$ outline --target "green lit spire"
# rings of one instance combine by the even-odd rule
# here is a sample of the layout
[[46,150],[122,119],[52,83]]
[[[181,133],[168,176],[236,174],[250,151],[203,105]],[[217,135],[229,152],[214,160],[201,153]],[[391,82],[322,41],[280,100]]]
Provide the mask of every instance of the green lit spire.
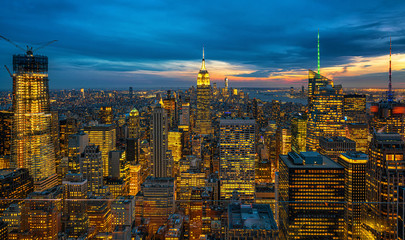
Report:
[[318,62],[317,60],[318,67],[317,65],[318,69],[318,74],[320,74],[320,55],[319,40],[319,28],[318,30],[318,43],[317,47],[318,57]]

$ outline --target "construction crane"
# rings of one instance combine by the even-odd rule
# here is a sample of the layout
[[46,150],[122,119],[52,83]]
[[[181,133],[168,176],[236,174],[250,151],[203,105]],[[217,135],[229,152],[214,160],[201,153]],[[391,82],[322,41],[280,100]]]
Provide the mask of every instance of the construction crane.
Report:
[[0,39],[1,38],[13,45],[19,49],[25,52],[26,52],[27,55],[33,56],[34,51],[36,51],[45,47],[57,41],[58,40],[53,40],[46,43],[34,49],[31,47],[27,45],[27,49],[25,49],[4,36],[0,35]]
[[[27,55],[32,56],[33,56],[34,52],[47,46],[57,41],[58,40],[53,40],[45,43],[41,45],[34,49],[31,47],[27,45],[27,49],[25,49],[4,36],[0,35],[0,39],[1,38],[13,45],[19,49],[25,52],[26,52]],[[11,77],[13,77],[12,73],[6,65],[4,65],[4,66]]]

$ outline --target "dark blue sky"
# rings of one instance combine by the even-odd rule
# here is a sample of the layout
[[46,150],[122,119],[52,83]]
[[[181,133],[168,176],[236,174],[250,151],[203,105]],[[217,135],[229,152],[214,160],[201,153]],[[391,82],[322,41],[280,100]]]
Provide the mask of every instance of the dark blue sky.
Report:
[[[403,0],[393,1],[351,0],[329,1],[319,0],[301,1],[297,0],[273,1],[213,1],[183,0],[107,1],[37,0],[33,1],[19,0],[15,1],[3,1],[0,10],[0,33],[21,45],[34,44],[57,39],[57,42],[37,52],[49,56],[49,76],[51,88],[123,88],[187,87],[195,84],[201,60],[201,47],[205,44],[207,64],[213,82],[221,81],[226,74],[233,86],[272,87],[284,87],[306,85],[306,68],[316,69],[316,36],[319,28],[321,43],[321,72],[347,87],[386,87],[388,58],[381,58],[389,53],[389,35],[393,40],[394,87],[405,87],[405,4]],[[20,51],[5,41],[0,41],[0,63],[11,67],[12,55]],[[11,89],[13,83],[3,67],[0,73],[0,89]]]

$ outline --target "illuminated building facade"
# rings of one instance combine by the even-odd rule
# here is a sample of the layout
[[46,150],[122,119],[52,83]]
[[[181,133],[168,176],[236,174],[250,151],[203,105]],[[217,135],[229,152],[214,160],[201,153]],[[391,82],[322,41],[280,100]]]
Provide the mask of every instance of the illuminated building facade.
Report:
[[368,160],[368,156],[364,153],[360,152],[347,152],[340,155],[338,159],[338,163],[344,167],[345,171],[345,212],[344,235],[344,239],[361,239],[361,232],[362,228],[361,221],[361,217],[363,204],[362,204],[365,200],[365,173],[366,165]]
[[16,230],[17,232],[20,227],[21,221],[21,210],[19,204],[15,203],[12,204],[8,205],[10,206],[2,213],[1,221],[2,219],[7,225],[8,232],[9,232]]
[[13,109],[14,115],[12,136],[13,140],[12,147],[12,167],[23,168],[27,168],[33,178],[35,190],[40,191],[55,186],[57,181],[55,162],[55,151],[51,134],[52,118],[50,110],[50,105],[48,79],[48,58],[45,56],[35,55],[29,50],[27,54],[13,55]]
[[[291,149],[291,131],[290,127],[283,126],[279,126],[276,132],[276,134],[277,156],[281,155],[285,155],[292,150]],[[276,168],[278,168],[278,165],[276,165]]]
[[177,128],[175,127],[178,125],[177,108],[177,100],[175,94],[175,93],[172,95],[170,90],[168,90],[167,93],[167,98],[163,99],[163,105],[166,111],[167,115],[169,129]]
[[348,123],[366,123],[367,120],[366,115],[366,95],[352,94],[347,94],[349,95],[344,95],[344,114],[345,122]]
[[343,237],[344,212],[344,206],[343,202],[345,193],[344,186],[344,168],[340,165],[327,157],[315,152],[302,152],[299,154],[290,151],[289,155],[280,155],[279,178],[279,189],[278,194],[280,223],[280,233],[284,239],[340,239]]
[[113,226],[121,225],[132,226],[133,220],[134,222],[135,212],[135,200],[134,196],[130,196],[124,197],[125,196],[120,196],[113,201],[111,205],[113,218]]
[[74,238],[85,237],[87,233],[88,229],[87,203],[88,181],[84,179],[82,174],[67,173],[62,183],[64,187],[64,199],[70,199],[65,202],[63,209],[63,219],[65,226],[65,231],[69,238]]
[[370,124],[372,128],[379,132],[388,132],[386,133],[393,132],[398,133],[405,137],[405,104],[393,101],[380,101],[382,102],[372,104],[370,109],[370,113],[372,118]]
[[352,140],[349,139],[345,137],[320,137],[319,140],[319,148],[320,146],[319,152],[323,155],[327,156],[336,162],[337,162],[338,158],[339,155],[348,151],[356,151],[356,143]]
[[255,119],[250,119],[222,118],[220,121],[220,178],[220,188],[221,200],[229,200],[232,196],[232,192],[237,191],[240,195],[240,199],[249,202],[253,202],[254,199],[255,183]]
[[76,133],[78,129],[77,126],[77,120],[73,118],[68,118],[59,121],[59,135],[60,141],[59,139],[60,153],[62,157],[69,156],[68,152],[69,142],[69,136]]
[[307,117],[302,115],[295,115],[291,120],[291,150],[297,153],[303,152],[306,151],[307,125]]
[[404,240],[405,238],[405,195],[405,187],[399,187],[398,190],[398,221],[397,225],[398,233],[398,240]]
[[195,131],[200,134],[212,134],[212,128],[210,108],[211,102],[211,92],[210,77],[208,72],[205,66],[204,49],[203,51],[202,66],[198,74],[197,81],[197,114],[195,126]]
[[96,235],[100,233],[112,233],[112,226],[113,216],[111,210],[111,202],[103,196],[91,196],[88,201],[88,205],[87,212],[89,220],[89,233],[88,237],[91,239]]
[[113,116],[112,107],[110,106],[102,106],[100,109],[99,115],[100,123],[103,124],[113,124]]
[[0,157],[3,156],[10,156],[11,154],[11,146],[12,128],[13,116],[13,112],[5,111],[0,111]]
[[109,172],[108,161],[108,156],[109,152],[116,149],[116,132],[115,125],[108,124],[106,125],[88,126],[84,128],[84,132],[88,135],[89,140],[89,144],[93,144],[99,146],[99,150],[100,150],[102,155],[103,171],[104,176],[108,176]]
[[173,172],[176,173],[177,173],[179,169],[178,168],[179,162],[182,157],[182,132],[176,131],[169,131],[168,134],[168,150],[170,150],[172,154],[173,160]]
[[190,126],[190,103],[188,102],[183,102],[182,104],[180,118],[180,125],[189,126]]
[[151,128],[150,132],[151,134],[150,138],[151,142],[151,158],[152,172],[152,176],[157,177],[166,177],[171,176],[171,169],[169,169],[169,159],[167,159],[168,141],[168,123],[166,111],[159,102],[153,109],[151,124]]
[[397,239],[397,210],[398,188],[404,185],[405,181],[405,163],[404,159],[405,151],[405,144],[401,137],[398,133],[374,133],[373,138],[369,146],[369,160],[366,167],[366,200],[365,209],[363,217],[363,226],[365,231],[375,239]]
[[368,149],[368,137],[369,131],[368,124],[364,123],[347,123],[345,127],[346,129],[346,138],[353,140],[356,144],[356,151],[367,153]]
[[165,224],[170,215],[174,213],[175,206],[174,201],[174,178],[160,178],[148,177],[145,181],[141,186],[141,192],[138,193],[136,197],[136,205],[135,209],[136,213],[136,223],[138,226],[142,218],[149,221],[148,228],[148,233],[154,233],[157,231],[158,227]]
[[140,124],[139,112],[137,109],[133,108],[129,114],[128,123],[128,138],[132,138],[135,139],[139,138]]
[[[63,195],[62,189],[59,185],[50,189],[40,192],[34,192],[29,195],[29,200],[25,201],[22,208],[21,223],[21,228],[20,226],[21,233],[28,232],[30,237],[29,239],[39,239],[58,240],[58,234],[61,230],[61,208],[62,206],[61,201],[51,201],[51,199],[62,199]],[[20,237],[17,239],[25,239]]]
[[343,112],[343,93],[341,85],[333,86],[333,81],[332,84],[315,89],[314,93],[311,97],[311,103],[309,106],[309,111],[307,135],[307,150],[312,151],[316,151],[319,147],[319,137],[326,136],[345,136]]
[[[27,169],[20,168],[18,169],[1,169],[0,172],[0,215],[11,203],[17,203],[21,202],[21,199],[25,199],[33,190],[33,180],[29,173]],[[20,199],[18,200],[12,201],[12,199]]]
[[80,172],[85,180],[86,178],[88,182],[88,191],[98,192],[103,185],[103,167],[102,154],[98,146],[91,145],[86,146],[84,152],[80,156]]
[[134,196],[140,191],[140,186],[142,182],[141,175],[141,168],[142,168],[141,164],[137,163],[137,164],[130,163],[129,167],[130,169],[130,174],[129,191],[129,195]]
[[308,103],[309,109],[312,105],[312,103],[316,94],[316,91],[321,87],[325,87],[328,85],[334,84],[333,83],[333,81],[319,74],[319,72],[317,73],[311,70],[309,70],[308,73]]

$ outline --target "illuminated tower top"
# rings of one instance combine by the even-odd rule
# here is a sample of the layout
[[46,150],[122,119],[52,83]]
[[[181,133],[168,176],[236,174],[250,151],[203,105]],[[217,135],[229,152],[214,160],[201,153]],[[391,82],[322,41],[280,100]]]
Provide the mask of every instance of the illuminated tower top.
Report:
[[317,48],[318,60],[317,62],[318,74],[320,74],[320,54],[319,39],[319,28],[318,30],[318,43]]
[[203,52],[202,65],[200,70],[198,74],[197,83],[197,85],[204,85],[209,86],[210,84],[210,79],[208,71],[206,70],[205,61],[205,56],[204,49],[203,47]]

